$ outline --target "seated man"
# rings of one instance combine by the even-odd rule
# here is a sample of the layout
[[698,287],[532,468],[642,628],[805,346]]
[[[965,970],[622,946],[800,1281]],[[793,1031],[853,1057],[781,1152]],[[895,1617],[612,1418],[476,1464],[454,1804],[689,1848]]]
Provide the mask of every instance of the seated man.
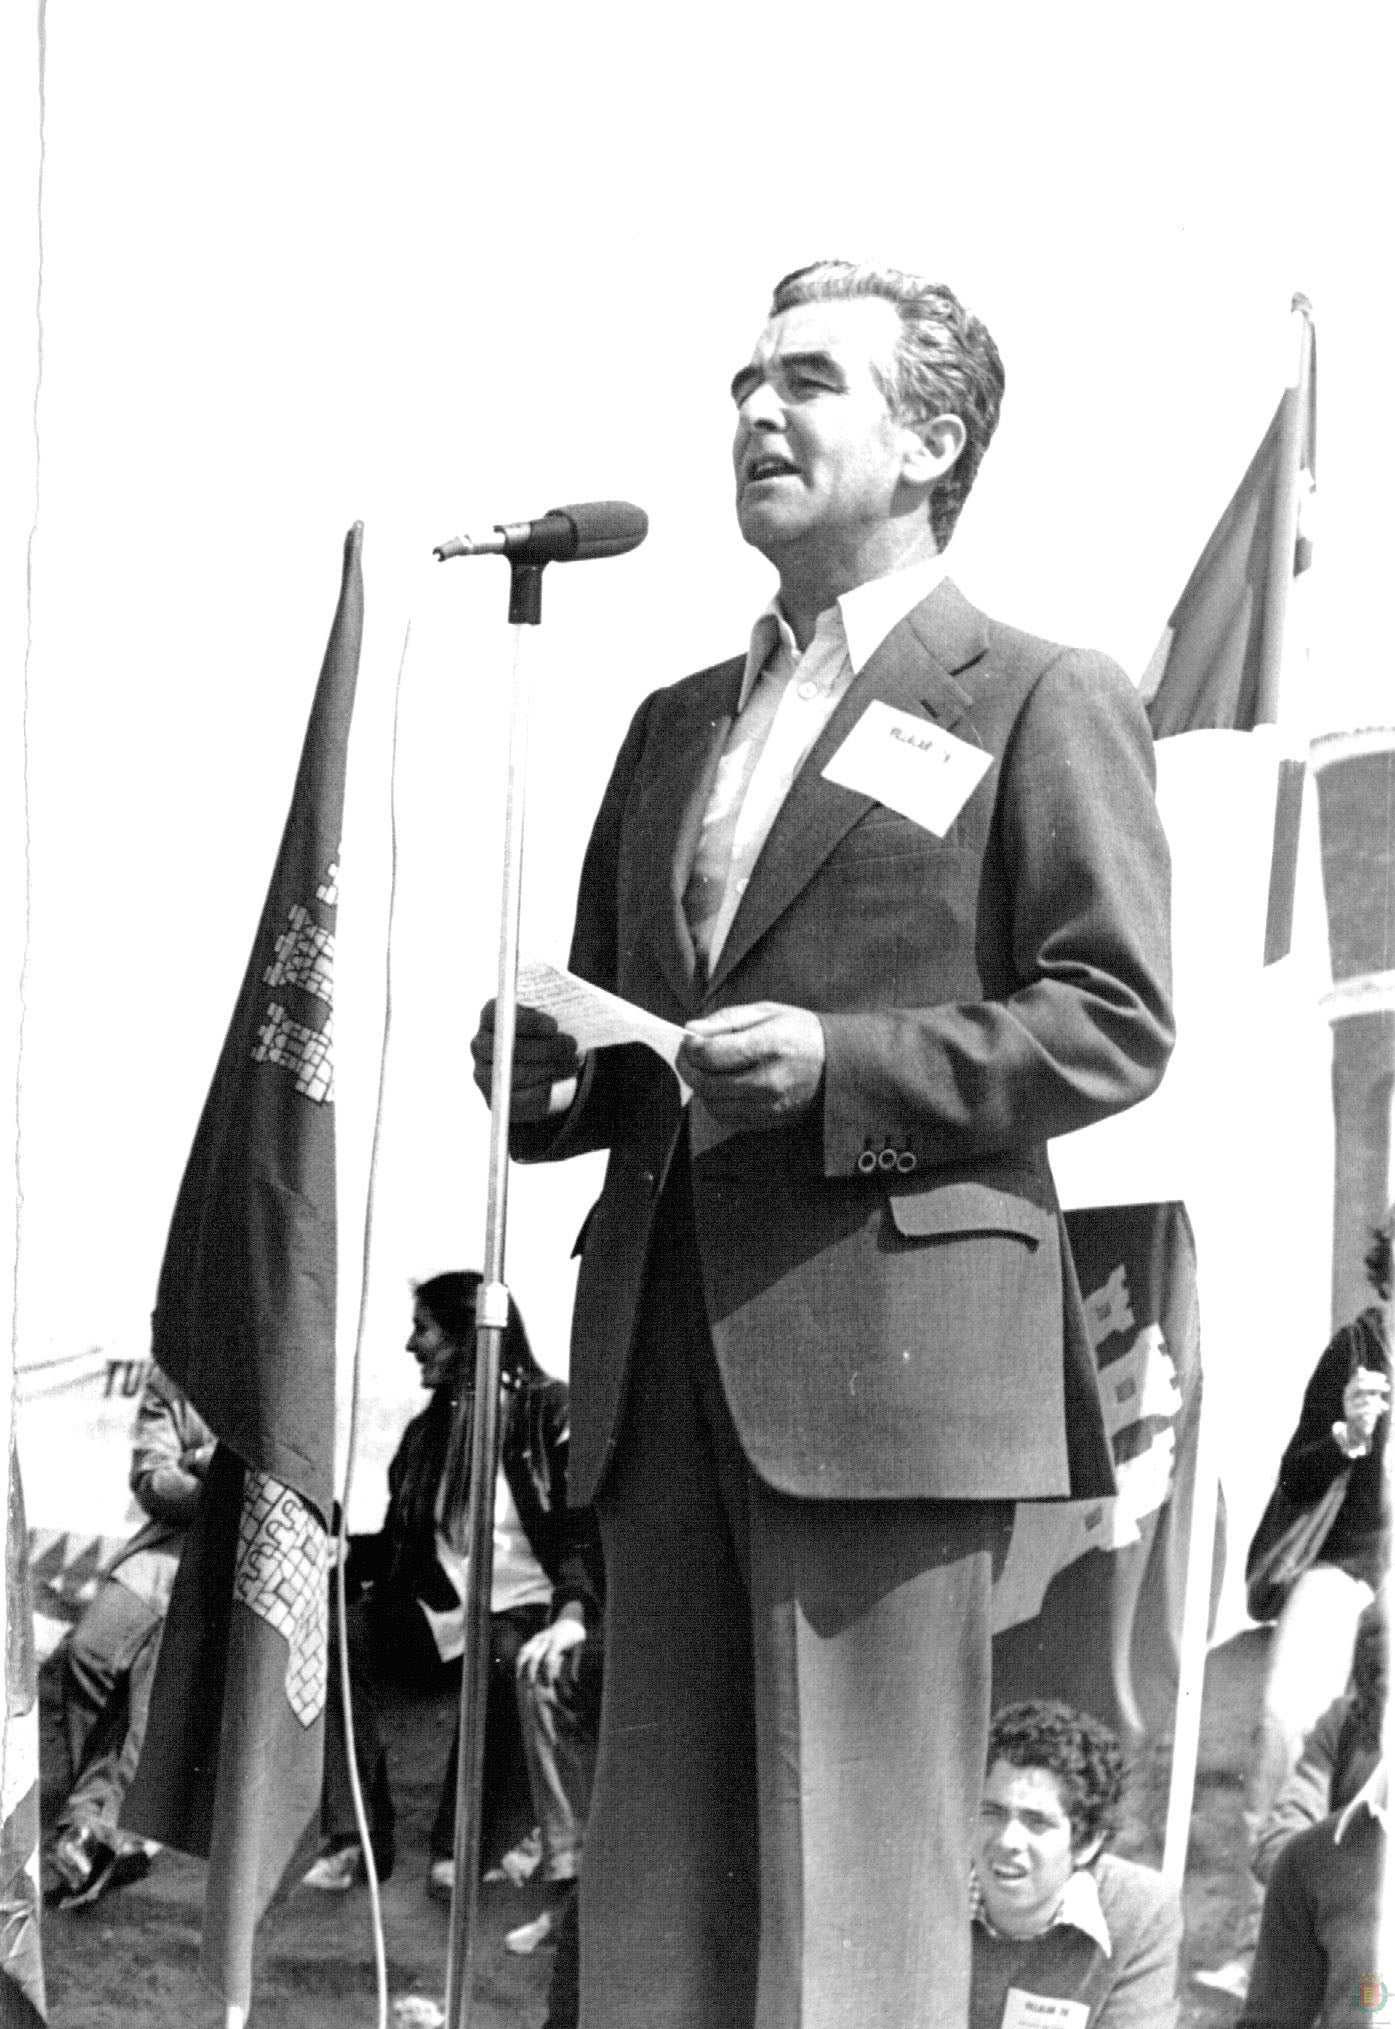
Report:
[[1154,1870],[1116,1858],[1103,1851],[1115,1827],[1123,1783],[1122,1756],[1112,1732],[1094,1717],[1052,1701],[1028,1701],[1001,1709],[991,1722],[986,1773],[974,1839],[971,1882],[972,1966],[970,2029],[1014,2029],[1035,2019],[1058,2019],[1032,2002],[1073,2002],[1072,2029],[1175,2029],[1182,1923],[1179,1899]]
[[91,1904],[109,1889],[145,1874],[150,1863],[145,1842],[118,1829],[119,1814],[140,1756],[163,1623],[184,1538],[196,1510],[216,1443],[211,1431],[165,1373],[153,1366],[137,1408],[129,1488],[150,1519],[121,1549],[54,1664],[62,1672],[60,1693],[70,1786],[48,1858],[56,1882],[49,1899],[69,1909]]
[[1349,1689],[1323,1712],[1304,1741],[1299,1760],[1255,1835],[1251,1866],[1257,1881],[1267,1885],[1283,1847],[1297,1834],[1349,1803],[1364,1786],[1380,1757],[1387,1688],[1389,1628],[1383,1592],[1363,1612],[1358,1623]]
[[1247,1999],[1236,2029],[1337,2029],[1356,2020],[1374,2019],[1387,1994],[1378,1972],[1389,1804],[1388,1766],[1382,1758],[1356,1796],[1340,1811],[1295,1834],[1279,1853],[1268,1884]]

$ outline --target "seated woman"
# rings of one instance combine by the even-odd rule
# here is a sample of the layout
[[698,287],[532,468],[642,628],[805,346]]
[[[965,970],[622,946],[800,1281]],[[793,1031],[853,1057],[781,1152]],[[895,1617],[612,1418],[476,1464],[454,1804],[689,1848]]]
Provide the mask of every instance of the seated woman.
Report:
[[1094,1717],[1053,1701],[1033,1700],[1001,1708],[991,1723],[985,1780],[973,1845],[971,1889],[972,1959],[970,2029],[1011,2029],[1035,2021],[1068,2021],[1080,2029],[1176,2029],[1182,1921],[1178,1897],[1154,1870],[1105,1853],[1123,1790],[1123,1759],[1112,1732]]
[[[383,1527],[375,1536],[353,1538],[346,1573],[348,1650],[356,1761],[378,1874],[386,1879],[394,1860],[394,1810],[375,1698],[375,1675],[429,1690],[459,1684],[468,1548],[464,1542],[472,1417],[455,1410],[474,1388],[476,1272],[438,1274],[415,1289],[411,1351],[431,1401],[408,1425],[388,1472],[389,1499]],[[482,1798],[481,1852],[486,1867],[499,1858],[519,1828],[510,1807],[527,1786],[517,1704],[516,1665],[524,1644],[559,1618],[594,1612],[601,1555],[593,1517],[566,1508],[567,1385],[546,1375],[534,1359],[521,1318],[512,1304],[501,1359],[500,1462],[495,1504],[490,1666]],[[304,1882],[325,1891],[345,1890],[363,1877],[363,1859],[353,1811],[337,1664],[337,1638],[331,1630],[322,1827],[326,1845]],[[432,1883],[449,1891],[456,1801],[456,1748],[453,1744],[431,1837]]]

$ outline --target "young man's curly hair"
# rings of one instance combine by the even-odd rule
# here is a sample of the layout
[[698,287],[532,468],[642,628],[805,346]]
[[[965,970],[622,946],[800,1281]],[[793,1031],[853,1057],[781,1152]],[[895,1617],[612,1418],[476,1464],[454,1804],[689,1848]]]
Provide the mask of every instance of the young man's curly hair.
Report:
[[999,1708],[990,1725],[987,1768],[1002,1760],[1016,1767],[1044,1769],[1057,1777],[1072,1830],[1072,1846],[1077,1850],[1109,1837],[1116,1828],[1125,1775],[1122,1753],[1114,1733],[1096,1717],[1053,1700],[1030,1700]]

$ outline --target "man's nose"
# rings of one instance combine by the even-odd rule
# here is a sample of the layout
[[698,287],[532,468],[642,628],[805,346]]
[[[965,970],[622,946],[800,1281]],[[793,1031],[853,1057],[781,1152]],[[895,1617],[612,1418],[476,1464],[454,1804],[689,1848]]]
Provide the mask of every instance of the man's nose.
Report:
[[739,407],[738,414],[743,425],[748,429],[775,430],[783,426],[784,408],[778,392],[769,381],[761,381],[746,394]]

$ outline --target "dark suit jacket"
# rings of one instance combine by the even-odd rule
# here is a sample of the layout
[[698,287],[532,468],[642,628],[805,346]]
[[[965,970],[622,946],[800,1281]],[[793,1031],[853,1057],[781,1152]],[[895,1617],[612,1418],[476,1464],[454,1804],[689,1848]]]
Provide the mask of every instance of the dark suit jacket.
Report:
[[[692,1162],[695,1224],[714,1345],[738,1432],[754,1469],[773,1487],[806,1497],[1085,1498],[1114,1489],[1090,1350],[1044,1143],[1139,1101],[1157,1085],[1170,1050],[1168,855],[1154,804],[1151,738],[1132,686],[1105,657],[1056,647],[985,619],[946,581],[892,631],[837,706],[777,816],[709,982],[698,983],[681,900],[710,783],[737,701],[743,662],[732,660],[649,696],[635,716],[606,791],[584,862],[571,963],[577,973],[677,1023],[730,1004],[775,1000],[819,1012],[828,1049],[822,1102],[792,1126],[730,1136]],[[638,1045],[599,1052],[565,1121],[516,1133],[518,1156],[545,1160],[608,1146],[607,1181],[586,1233],[573,1326],[571,1496],[593,1499],[616,1440],[653,1215],[681,1131],[678,1085],[657,1056]],[[992,755],[992,765],[942,840],[868,796],[823,780],[821,770],[873,698],[926,718]]]

